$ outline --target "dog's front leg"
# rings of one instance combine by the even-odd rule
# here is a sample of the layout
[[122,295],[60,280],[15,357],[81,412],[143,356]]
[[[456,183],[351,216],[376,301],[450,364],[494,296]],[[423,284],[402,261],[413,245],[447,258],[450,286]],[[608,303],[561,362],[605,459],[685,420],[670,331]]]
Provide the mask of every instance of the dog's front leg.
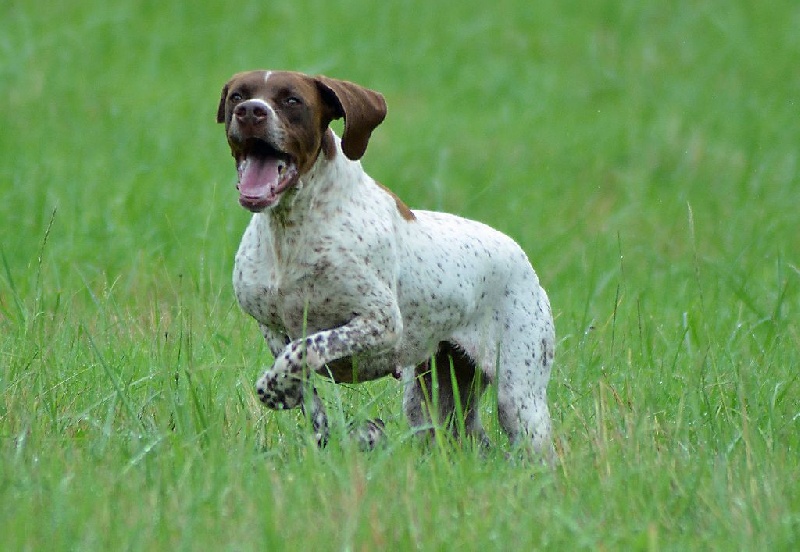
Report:
[[[312,385],[308,385],[312,392],[312,398],[309,404],[302,400],[302,394],[300,398],[300,404],[304,413],[310,419],[318,446],[323,447],[327,444],[329,433],[328,421],[326,412],[324,406],[317,393],[316,388]],[[278,358],[290,341],[286,335],[271,328],[265,324],[259,323],[260,328],[270,350],[274,358]],[[285,404],[282,406],[273,402],[266,404],[272,408],[286,408]],[[263,395],[259,394],[263,402],[264,400]]]
[[392,302],[387,308],[369,311],[371,313],[354,317],[349,323],[339,327],[314,333],[305,338],[291,341],[277,357],[272,367],[263,374],[256,384],[256,390],[261,401],[270,409],[291,409],[302,405],[305,374],[323,369],[326,364],[341,358],[352,356],[365,351],[378,352],[389,350],[395,345],[402,331],[402,319],[396,303]]
[[[302,403],[303,412],[310,420],[315,437],[317,446],[321,448],[327,445],[329,434],[328,418],[323,404],[317,393],[316,388],[310,385],[309,387],[312,393],[310,404]],[[310,408],[310,412],[307,412],[306,408]]]

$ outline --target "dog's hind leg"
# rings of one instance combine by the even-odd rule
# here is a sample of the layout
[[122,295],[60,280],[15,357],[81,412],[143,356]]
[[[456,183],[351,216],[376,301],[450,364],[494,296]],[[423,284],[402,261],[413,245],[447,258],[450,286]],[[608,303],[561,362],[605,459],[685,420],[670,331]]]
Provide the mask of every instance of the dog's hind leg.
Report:
[[508,317],[506,339],[501,342],[496,367],[496,378],[499,422],[513,443],[529,448],[549,462],[555,459],[552,437],[551,420],[547,403],[546,390],[550,375],[554,355],[555,339],[549,304],[546,295],[542,292],[535,303],[539,316],[533,317],[520,315],[511,310]]
[[466,436],[473,437],[482,445],[488,445],[488,440],[480,421],[478,405],[485,386],[482,376],[469,356],[457,347],[447,342],[442,342],[432,361],[426,362],[416,367],[413,377],[407,377],[404,395],[404,409],[408,420],[412,428],[422,428],[432,425],[448,425],[455,437],[462,437],[461,432],[463,419],[463,431]]
[[545,461],[552,461],[554,456],[551,433],[551,421],[546,399],[545,389],[524,389],[517,383],[510,384],[502,379],[498,386],[498,409],[499,421],[501,425],[513,444],[530,447],[533,452],[543,457]]

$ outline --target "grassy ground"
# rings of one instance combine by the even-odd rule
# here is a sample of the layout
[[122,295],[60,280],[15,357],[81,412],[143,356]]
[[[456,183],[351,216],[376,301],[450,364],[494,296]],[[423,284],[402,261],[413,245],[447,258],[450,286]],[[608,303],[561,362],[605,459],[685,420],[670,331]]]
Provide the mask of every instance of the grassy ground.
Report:
[[[0,6],[0,523],[3,550],[352,550],[699,549],[791,550],[800,541],[800,330],[799,100],[800,8],[789,0],[774,2],[769,9],[743,1],[648,3],[621,0],[543,5],[522,1],[436,3],[422,2],[163,3],[67,0],[41,7],[15,0]],[[220,87],[232,72],[255,67],[289,68],[351,79],[385,92],[391,112],[371,143],[364,165],[414,207],[443,209],[488,222],[513,236],[527,250],[552,298],[560,342],[550,393],[561,463],[554,471],[508,459],[488,400],[483,413],[498,447],[486,456],[458,445],[419,447],[400,416],[400,389],[390,381],[351,387],[320,386],[332,412],[343,418],[379,415],[387,421],[390,447],[364,455],[335,439],[326,451],[315,450],[300,416],[262,410],[251,386],[269,359],[254,324],[237,309],[230,287],[231,259],[248,216],[236,203],[233,166],[214,116]]]

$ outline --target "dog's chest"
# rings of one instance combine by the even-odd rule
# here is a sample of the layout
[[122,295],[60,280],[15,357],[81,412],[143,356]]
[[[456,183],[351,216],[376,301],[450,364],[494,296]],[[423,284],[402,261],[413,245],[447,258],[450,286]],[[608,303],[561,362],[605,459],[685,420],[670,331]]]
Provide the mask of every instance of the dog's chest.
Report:
[[235,259],[233,281],[235,295],[242,308],[257,320],[278,332],[296,338],[310,331],[339,326],[347,321],[347,317],[352,310],[352,294],[342,293],[346,278],[332,267],[332,255],[329,244],[314,234],[301,234],[297,236],[284,236],[278,241],[259,217],[254,217],[244,235]]

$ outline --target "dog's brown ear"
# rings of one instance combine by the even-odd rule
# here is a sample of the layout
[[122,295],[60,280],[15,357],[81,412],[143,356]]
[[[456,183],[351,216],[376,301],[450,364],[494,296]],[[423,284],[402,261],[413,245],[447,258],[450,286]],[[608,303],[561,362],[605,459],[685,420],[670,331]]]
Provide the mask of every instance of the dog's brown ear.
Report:
[[222,89],[220,101],[218,106],[217,117],[217,123],[225,123],[225,106],[230,83],[231,82],[227,82]]
[[381,94],[358,85],[351,82],[320,76],[315,79],[322,93],[324,99],[333,109],[332,119],[345,118],[344,132],[342,138],[342,150],[349,159],[357,160],[364,156],[371,133],[385,118],[387,111],[385,100]]

